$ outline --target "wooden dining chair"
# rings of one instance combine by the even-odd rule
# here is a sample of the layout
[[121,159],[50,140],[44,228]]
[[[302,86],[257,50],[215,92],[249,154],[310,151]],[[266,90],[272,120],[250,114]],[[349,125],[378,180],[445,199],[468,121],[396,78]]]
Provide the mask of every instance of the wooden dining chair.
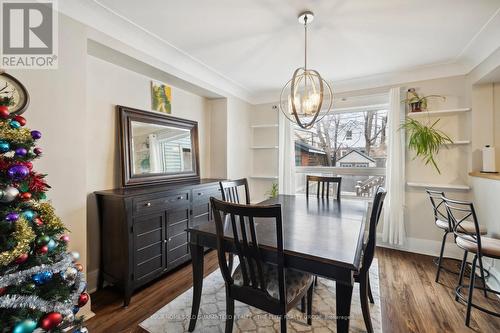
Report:
[[373,260],[376,246],[376,234],[378,222],[379,222],[384,200],[386,195],[385,188],[379,187],[375,194],[370,218],[368,235],[368,239],[363,249],[363,256],[360,271],[354,275],[355,281],[360,284],[360,298],[363,316],[367,332],[372,333],[373,329],[369,309],[368,298],[371,303],[375,303],[371,294],[371,288],[369,278],[369,270]]
[[[483,237],[476,213],[472,202],[453,200],[443,197],[443,200],[454,232],[456,245],[464,250],[464,256],[461,267],[458,285],[455,290],[456,300],[461,300],[467,304],[465,324],[469,327],[472,307],[493,316],[500,317],[500,312],[495,312],[490,309],[485,308],[477,304],[473,303],[473,295],[474,289],[479,289],[483,291],[486,298],[488,292],[500,295],[500,290],[495,290],[488,288],[486,284],[483,263],[483,257],[487,258],[500,259],[500,239],[487,237]],[[463,285],[463,278],[465,270],[467,256],[469,252],[474,254],[470,275],[469,285]],[[483,286],[476,286],[476,268],[479,263],[481,278],[483,281]],[[461,290],[468,287],[468,294],[466,298],[462,293]],[[470,232],[468,224],[474,224],[474,233]]]
[[[311,274],[286,268],[286,263],[284,259],[282,214],[281,205],[257,206],[243,205],[225,202],[212,197],[211,201],[216,227],[217,251],[219,266],[225,282],[226,292],[226,320],[225,333],[232,333],[234,318],[234,300],[239,301],[280,317],[281,332],[287,332],[287,325],[286,314],[301,301],[303,297],[307,295],[307,323],[311,326],[312,316],[313,278]],[[255,218],[262,228],[267,222],[266,230],[275,230],[276,238],[276,265],[264,262],[260,243],[257,235]],[[227,249],[233,249],[239,259],[240,263],[233,274],[229,269],[226,259]],[[229,222],[227,230],[225,220]]]
[[246,178],[235,180],[223,181],[219,182],[222,195],[222,200],[227,202],[236,203],[242,203],[240,199],[240,195],[239,188],[243,187],[245,196],[245,203],[250,205],[250,199],[248,182]]
[[[329,192],[330,183],[336,184],[336,196],[337,200],[340,200],[341,186],[342,177],[330,177],[316,176],[306,175],[306,196],[309,197],[309,182],[317,182],[317,187],[316,196],[320,198],[320,186],[321,188],[321,198],[329,198]],[[325,183],[326,185],[326,192],[325,189]]]

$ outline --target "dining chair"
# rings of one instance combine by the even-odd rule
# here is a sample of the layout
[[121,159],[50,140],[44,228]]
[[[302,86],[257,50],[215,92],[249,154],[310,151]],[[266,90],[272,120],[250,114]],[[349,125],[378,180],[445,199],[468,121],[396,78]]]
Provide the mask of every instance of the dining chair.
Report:
[[[464,250],[464,256],[461,267],[458,285],[455,290],[456,300],[461,300],[467,304],[465,324],[469,328],[472,307],[493,316],[500,317],[500,312],[495,312],[473,303],[473,292],[475,288],[483,291],[486,298],[488,291],[500,296],[500,290],[494,290],[487,287],[485,279],[483,263],[483,257],[496,259],[500,259],[500,239],[487,237],[483,237],[478,221],[474,206],[472,202],[453,200],[442,197],[452,226],[457,246]],[[463,279],[468,252],[474,254],[470,275],[470,281],[468,286],[463,284]],[[479,264],[480,271],[483,282],[483,287],[477,286],[475,281],[477,264]],[[468,294],[466,298],[462,293],[461,290],[468,287]],[[469,223],[472,223],[475,231],[471,233],[469,229]]]
[[245,195],[245,203],[250,205],[250,199],[248,182],[246,178],[235,180],[223,181],[219,182],[222,195],[222,200],[227,202],[236,203],[241,203],[240,198],[239,187],[243,187]]
[[[437,227],[444,231],[441,246],[440,252],[437,263],[437,270],[435,282],[439,282],[440,273],[441,269],[446,269],[442,267],[442,263],[444,252],[446,242],[448,234],[453,233],[453,228],[452,221],[449,220],[447,211],[445,207],[443,198],[446,197],[444,192],[426,189],[433,209],[435,224]],[[468,221],[464,221],[462,224],[463,231],[469,233],[474,233],[475,231],[473,222]],[[486,234],[488,230],[484,227],[480,225],[480,231],[482,235]],[[452,273],[457,274],[456,272],[449,271]]]
[[[243,187],[245,195],[245,203],[250,205],[250,199],[248,182],[246,178],[241,178],[243,179],[224,181],[219,182],[221,192],[223,201],[234,203],[240,203],[240,197],[239,188]],[[234,257],[233,253],[228,253],[228,265],[231,272],[232,272]]]
[[[225,202],[212,197],[211,201],[216,227],[217,251],[219,266],[225,282],[226,296],[226,318],[225,333],[232,332],[234,317],[234,301],[236,300],[259,309],[280,317],[280,324],[282,333],[287,331],[287,313],[299,303],[303,297],[307,296],[307,323],[311,326],[312,316],[313,278],[311,274],[287,268],[284,258],[282,214],[281,205],[257,206],[243,205]],[[261,245],[257,236],[255,219],[258,219],[259,226],[275,230],[276,237],[276,265],[264,262],[261,250]],[[229,269],[226,260],[227,249],[232,249],[238,257],[240,262],[233,274]],[[224,220],[229,222],[226,231]],[[232,241],[227,240],[232,236]]]
[[371,289],[369,277],[369,270],[373,261],[376,245],[376,236],[377,228],[386,194],[387,193],[383,187],[378,187],[375,193],[369,222],[368,239],[364,246],[361,267],[359,271],[354,276],[355,282],[360,283],[360,298],[363,316],[367,332],[371,333],[373,332],[373,328],[370,315],[368,301],[373,304],[374,302],[373,297],[371,293]]
[[[337,188],[336,189],[336,199],[340,201],[341,185],[342,177],[330,177],[318,176],[306,175],[306,196],[309,197],[309,182],[317,182],[317,187],[316,196],[320,198],[320,186],[321,188],[321,198],[329,198],[329,189],[330,183],[336,184]],[[326,192],[325,189],[325,183],[326,185]]]

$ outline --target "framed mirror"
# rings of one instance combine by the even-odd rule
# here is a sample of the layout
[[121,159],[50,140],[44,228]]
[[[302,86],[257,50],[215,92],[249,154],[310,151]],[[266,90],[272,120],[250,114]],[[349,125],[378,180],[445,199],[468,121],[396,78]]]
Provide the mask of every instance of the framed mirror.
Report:
[[141,185],[157,183],[163,183],[199,180],[198,125],[196,121],[187,120],[152,111],[145,111],[117,105],[120,121],[120,129],[122,176],[123,186]]

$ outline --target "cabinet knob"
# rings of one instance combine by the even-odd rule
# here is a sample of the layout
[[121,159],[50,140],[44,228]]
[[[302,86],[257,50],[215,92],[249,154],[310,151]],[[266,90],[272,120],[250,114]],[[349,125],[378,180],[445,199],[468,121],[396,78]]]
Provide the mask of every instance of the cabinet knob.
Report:
[[151,206],[151,202],[147,202],[145,205],[146,207],[150,207]]
[[181,196],[180,196],[176,199],[181,200],[184,198]]
[[203,195],[203,192],[199,192],[198,195],[199,196]]
[[169,241],[166,239],[165,238],[164,243],[167,243]]
[[169,237],[167,241],[170,242],[172,240],[171,236],[170,239]]

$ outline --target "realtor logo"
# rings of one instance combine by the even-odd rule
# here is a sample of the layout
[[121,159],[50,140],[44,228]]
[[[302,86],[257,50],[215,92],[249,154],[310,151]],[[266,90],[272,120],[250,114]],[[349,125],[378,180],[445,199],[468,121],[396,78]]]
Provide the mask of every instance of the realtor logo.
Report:
[[1,42],[2,50],[0,67],[5,68],[12,68],[53,69],[57,68],[57,19],[56,4],[55,0],[35,1],[29,1],[1,0],[1,13],[2,23]]

